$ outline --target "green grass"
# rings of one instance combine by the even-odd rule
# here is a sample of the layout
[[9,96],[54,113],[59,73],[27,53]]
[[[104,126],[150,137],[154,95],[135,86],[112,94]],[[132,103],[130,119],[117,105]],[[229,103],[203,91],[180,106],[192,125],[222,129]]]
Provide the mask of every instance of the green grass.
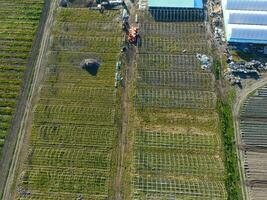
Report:
[[[103,15],[96,11],[84,9],[66,8],[68,9],[58,9],[52,33],[53,40],[50,45],[46,67],[46,73],[40,88],[40,94],[38,102],[34,109],[34,114],[28,156],[24,163],[23,180],[18,180],[18,185],[31,193],[28,197],[17,193],[18,199],[76,199],[80,195],[86,199],[102,200],[112,196],[112,188],[116,159],[116,138],[119,131],[117,124],[119,110],[115,104],[119,97],[114,88],[115,65],[119,58],[122,41],[122,31],[117,31],[110,35],[105,35],[106,31],[104,27],[120,30],[119,24],[113,20],[119,15],[120,11],[106,11]],[[80,68],[80,63],[86,58],[94,58],[100,62],[100,66],[96,72],[87,71]],[[90,29],[98,23],[104,28]]]
[[222,68],[220,60],[217,58],[214,60],[213,67],[214,72],[216,79],[216,80],[220,80],[221,76],[221,69],[222,71],[221,66]]
[[27,66],[36,32],[44,3],[44,0],[29,0],[25,1],[17,0],[4,0],[0,2],[0,79],[0,156],[1,156],[5,138],[9,131],[11,123],[16,106],[22,84],[23,84],[24,73]]
[[235,133],[233,123],[233,121],[231,103],[231,99],[229,102],[225,102],[219,101],[217,107],[218,112],[220,117],[220,123],[223,136],[224,150],[224,160],[226,172],[225,183],[226,181],[226,186],[228,194],[228,199],[231,200],[238,200],[242,199],[242,196],[240,182],[240,176],[238,168],[239,168],[238,163],[238,161],[235,143]]

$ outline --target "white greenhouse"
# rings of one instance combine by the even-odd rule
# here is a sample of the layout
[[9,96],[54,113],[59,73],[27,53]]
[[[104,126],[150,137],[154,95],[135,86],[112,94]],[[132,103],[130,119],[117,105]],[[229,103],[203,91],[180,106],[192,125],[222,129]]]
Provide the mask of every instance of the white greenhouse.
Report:
[[224,15],[225,28],[226,36],[228,42],[247,43],[263,44],[267,44],[267,0],[222,0],[222,3]]

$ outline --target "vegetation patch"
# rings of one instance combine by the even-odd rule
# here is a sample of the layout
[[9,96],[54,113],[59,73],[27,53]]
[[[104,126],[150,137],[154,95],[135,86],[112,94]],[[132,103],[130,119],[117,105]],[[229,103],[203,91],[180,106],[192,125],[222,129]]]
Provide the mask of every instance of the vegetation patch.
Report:
[[206,54],[208,50],[205,37],[205,30],[202,22],[182,22],[178,23],[156,22],[149,16],[145,16],[141,27],[142,39],[142,45],[138,50],[137,60],[135,96],[133,100],[136,118],[135,128],[133,135],[133,147],[131,179],[132,187],[132,194],[126,194],[126,199],[142,200],[157,199],[227,199],[227,193],[224,180],[225,172],[223,157],[222,140],[220,136],[218,113],[216,111],[215,79],[211,72],[201,70],[201,65],[196,58],[196,53],[202,53]]
[[0,78],[0,158],[1,156],[6,136],[9,130],[17,102],[20,93],[25,71],[27,67],[30,56],[33,43],[44,3],[44,0],[29,0],[25,1],[17,0],[6,0],[0,2]]
[[[117,11],[106,11],[102,14],[94,10],[71,8],[58,8],[56,16],[56,22],[53,28],[52,39],[49,50],[44,78],[40,87],[39,99],[34,109],[34,114],[27,159],[24,164],[23,171],[20,175],[18,182],[17,198],[22,199],[82,199],[103,200],[110,197],[115,172],[116,158],[116,137],[120,130],[117,118],[120,111],[118,101],[120,92],[115,90],[114,85],[115,66],[119,58],[122,41],[122,32],[115,31],[110,35],[106,34],[107,30],[120,30],[119,24],[115,19],[121,13]],[[81,67],[81,63],[87,59],[97,61],[97,67],[89,65],[85,68]]]
[[240,176],[238,168],[239,168],[238,163],[238,161],[235,143],[235,133],[233,124],[232,109],[230,102],[225,102],[219,101],[217,107],[218,112],[220,117],[220,121],[221,129],[223,135],[224,151],[224,161],[225,165],[226,173],[225,181],[228,194],[228,199],[234,200],[238,200],[243,198],[242,197],[240,182]]

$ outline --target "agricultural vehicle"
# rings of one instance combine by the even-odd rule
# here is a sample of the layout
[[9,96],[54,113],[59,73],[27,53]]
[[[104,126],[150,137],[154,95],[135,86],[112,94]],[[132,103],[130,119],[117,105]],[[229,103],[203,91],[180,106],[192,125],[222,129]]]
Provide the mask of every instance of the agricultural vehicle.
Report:
[[128,43],[140,46],[141,44],[141,40],[139,32],[139,28],[137,27],[133,27],[135,26],[130,27],[129,24],[126,24],[122,27],[125,29],[127,36],[127,41]]

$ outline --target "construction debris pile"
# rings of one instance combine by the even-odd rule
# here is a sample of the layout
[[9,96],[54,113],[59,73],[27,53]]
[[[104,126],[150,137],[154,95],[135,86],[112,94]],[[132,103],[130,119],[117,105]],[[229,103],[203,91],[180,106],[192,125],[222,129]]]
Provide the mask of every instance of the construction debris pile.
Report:
[[241,78],[237,76],[236,76],[231,72],[226,72],[224,75],[226,80],[227,80],[233,85],[238,84],[236,85],[241,85]]
[[211,19],[211,25],[214,33],[214,37],[215,41],[216,41],[221,44],[221,43],[226,41],[225,38],[225,34],[223,28],[223,14],[221,5],[221,1],[219,0],[210,0],[209,3],[209,15]]
[[221,43],[219,42],[226,42],[225,35],[225,34],[222,28],[215,27],[214,32],[214,38],[217,42]]
[[259,61],[253,60],[250,62],[232,62],[228,64],[229,68],[232,72],[241,73],[246,73],[244,74],[252,73],[256,73],[260,75],[260,73],[266,71],[267,69],[267,63],[264,64]]
[[233,61],[232,55],[229,53],[228,55],[227,53],[227,58],[228,68],[224,75],[226,76],[224,77],[232,83],[230,84],[241,84],[241,77],[254,77],[256,78],[260,76],[261,74],[262,73],[267,71],[267,63],[263,63],[259,61],[255,60],[252,60],[249,62],[242,61],[238,62]]
[[204,70],[210,70],[211,68],[211,62],[209,57],[203,54],[199,54],[199,52],[196,56],[197,58],[201,63],[201,69]]

